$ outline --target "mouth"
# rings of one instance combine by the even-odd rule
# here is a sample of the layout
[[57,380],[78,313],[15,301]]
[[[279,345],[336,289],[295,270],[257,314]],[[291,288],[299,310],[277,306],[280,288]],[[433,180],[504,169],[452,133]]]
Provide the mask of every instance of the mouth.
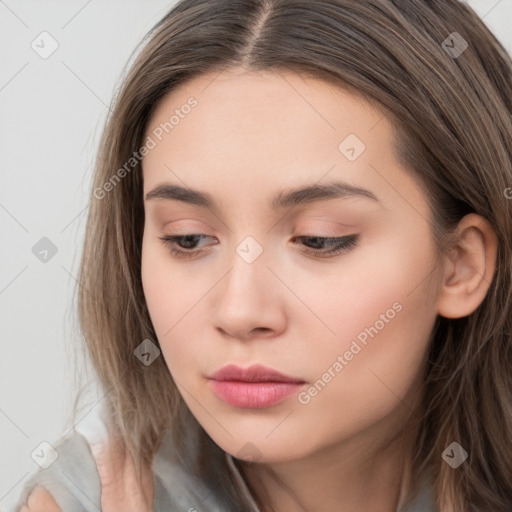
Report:
[[208,377],[211,389],[220,399],[232,406],[239,408],[263,408],[278,404],[299,390],[306,382],[302,379],[286,375],[273,369],[260,365],[255,365],[245,368],[230,364],[222,368]]

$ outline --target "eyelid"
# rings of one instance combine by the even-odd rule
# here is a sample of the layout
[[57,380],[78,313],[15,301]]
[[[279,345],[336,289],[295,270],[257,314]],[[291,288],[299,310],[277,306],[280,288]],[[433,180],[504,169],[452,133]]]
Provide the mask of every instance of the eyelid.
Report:
[[337,229],[321,228],[320,227],[309,229],[305,229],[303,228],[294,230],[292,236],[311,237],[334,238],[342,238],[354,234],[355,231],[359,229],[354,226],[350,226],[344,225],[344,229],[338,228]]
[[[308,247],[307,244],[302,244],[301,252],[320,259],[327,259],[342,255],[346,253],[359,244],[360,234],[353,233],[349,235],[331,237],[327,237],[319,235],[298,235],[292,238],[292,240],[299,239],[319,239],[323,241],[329,241],[333,247],[327,250],[317,249]],[[183,259],[191,259],[195,257],[200,257],[203,253],[208,252],[208,249],[183,249],[178,246],[176,239],[181,239],[190,236],[194,237],[213,238],[209,236],[201,233],[188,233],[181,235],[165,235],[158,237],[163,244],[167,246],[169,250],[176,258]]]
[[359,223],[341,222],[324,212],[321,212],[315,215],[315,212],[309,212],[307,219],[300,221],[299,219],[294,225],[294,230],[301,231],[301,232],[311,230],[316,233],[323,230],[327,231],[330,234],[327,236],[340,236],[340,231],[345,231],[347,230],[352,231],[358,229]]

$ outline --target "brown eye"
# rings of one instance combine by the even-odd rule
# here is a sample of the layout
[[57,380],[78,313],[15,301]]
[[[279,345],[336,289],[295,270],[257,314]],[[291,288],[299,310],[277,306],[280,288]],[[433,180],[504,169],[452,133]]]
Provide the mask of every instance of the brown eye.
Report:
[[307,243],[305,243],[306,248],[305,252],[311,253],[315,255],[324,256],[332,256],[346,252],[355,246],[358,240],[358,235],[347,235],[349,236],[337,237],[299,236],[295,238]]
[[166,235],[158,238],[168,247],[172,254],[178,257],[184,257],[182,258],[193,257],[204,250],[194,250],[198,239],[203,238],[210,238],[206,235],[200,234],[188,234],[184,235]]
[[[305,248],[304,252],[323,257],[328,257],[337,255],[345,252],[356,246],[358,239],[358,235],[348,235],[350,236],[336,237],[302,236],[295,237],[295,240],[299,240]],[[207,235],[201,234],[188,234],[184,235],[166,235],[158,238],[168,247],[172,254],[180,258],[193,257],[203,252],[203,249],[196,250],[197,243],[203,238],[212,238]]]

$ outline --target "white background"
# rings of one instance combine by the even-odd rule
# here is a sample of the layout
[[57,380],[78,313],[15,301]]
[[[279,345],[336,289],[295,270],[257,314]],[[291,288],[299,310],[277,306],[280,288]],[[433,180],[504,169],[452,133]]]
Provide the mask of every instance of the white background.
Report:
[[[76,381],[75,354],[79,340],[73,295],[81,252],[94,155],[107,108],[124,66],[141,38],[174,4],[168,0],[80,0],[56,1],[0,0],[0,42],[2,50],[0,73],[0,341],[0,507],[6,507],[16,499],[27,476],[38,468],[29,454],[43,441],[54,441],[70,428],[69,416],[73,399],[80,380]],[[474,0],[468,2],[508,49],[512,52],[512,0]],[[47,59],[42,59],[31,47],[31,42],[43,31],[49,32],[59,43],[57,51]],[[31,249],[42,237],[48,237],[58,248],[57,254],[46,263],[38,261]],[[90,389],[90,408],[102,397],[96,389]],[[83,366],[78,358],[77,367]]]

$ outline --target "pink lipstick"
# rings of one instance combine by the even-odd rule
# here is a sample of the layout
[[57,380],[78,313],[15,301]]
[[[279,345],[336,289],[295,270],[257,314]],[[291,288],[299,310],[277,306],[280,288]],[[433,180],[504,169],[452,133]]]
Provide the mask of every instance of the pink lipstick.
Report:
[[297,391],[305,384],[304,380],[288,376],[259,364],[244,368],[231,364],[222,368],[208,377],[211,388],[223,401],[235,407],[244,408],[265,408],[281,402]]

